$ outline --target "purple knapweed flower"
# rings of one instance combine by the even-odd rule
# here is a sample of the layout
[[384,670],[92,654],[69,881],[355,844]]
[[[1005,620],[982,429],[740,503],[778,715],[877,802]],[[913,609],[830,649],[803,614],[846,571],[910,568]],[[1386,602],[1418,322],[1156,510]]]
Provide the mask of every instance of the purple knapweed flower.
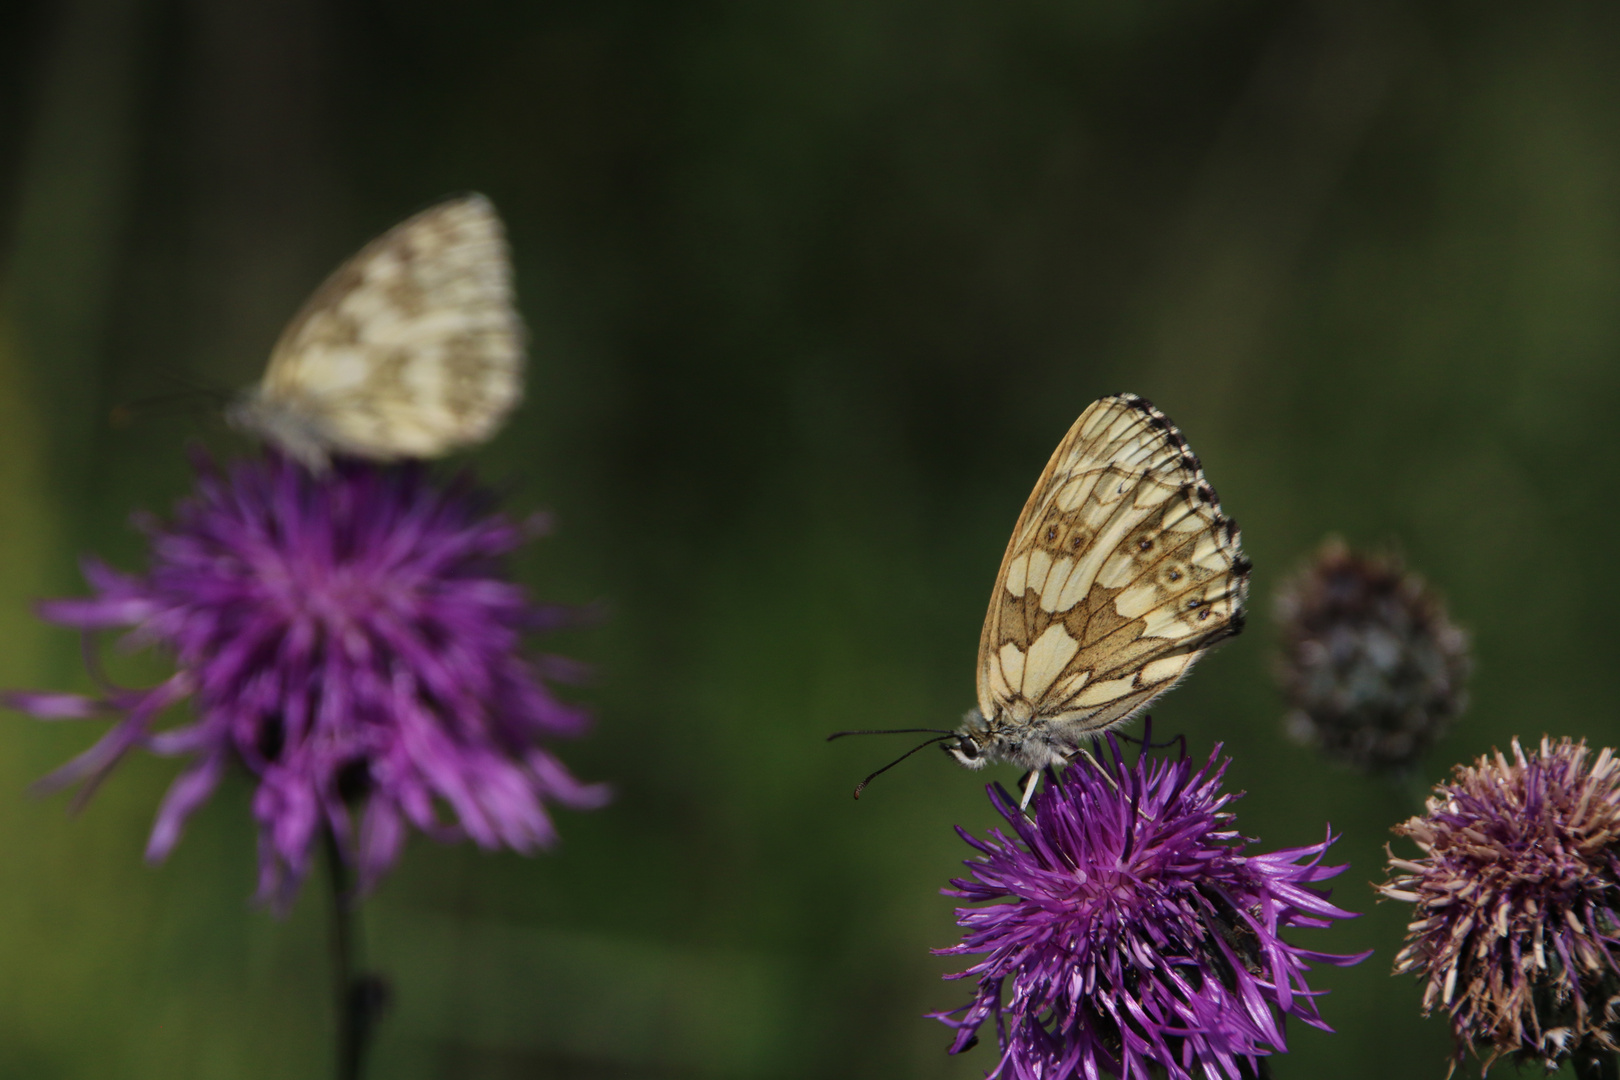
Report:
[[[95,597],[42,603],[43,618],[86,632],[128,628],[127,645],[160,647],[175,656],[176,672],[154,688],[127,689],[105,683],[99,697],[45,693],[13,693],[10,704],[45,720],[119,714],[123,719],[92,748],[41,782],[48,789],[82,781],[81,799],[133,747],[192,759],[162,801],[147,847],[147,858],[160,861],[176,845],[187,817],[206,800],[233,762],[244,766],[258,781],[251,808],[259,830],[260,897],[285,907],[307,871],[314,846],[328,830],[367,888],[394,863],[409,824],[434,837],[531,852],[556,840],[546,802],[584,809],[603,804],[606,790],[576,781],[539,740],[580,734],[589,723],[586,712],[555,697],[541,679],[569,674],[562,658],[526,658],[518,652],[524,633],[562,625],[568,609],[535,605],[504,573],[504,557],[538,531],[490,511],[489,499],[464,480],[439,488],[419,465],[381,466],[344,460],[319,476],[274,453],[220,470],[204,459],[194,493],[179,503],[173,523],[147,522],[152,566],[145,576],[127,576],[92,560],[84,567]],[[193,721],[159,728],[160,714],[190,697]]]
[[1526,753],[1515,739],[1511,759],[1498,752],[1455,767],[1452,782],[1437,785],[1424,813],[1393,829],[1416,843],[1423,855],[1416,859],[1389,858],[1394,875],[1380,890],[1384,896],[1416,905],[1405,945],[1395,960],[1395,974],[1417,974],[1424,982],[1423,1011],[1448,1010],[1459,1062],[1471,1047],[1485,1054],[1484,1069],[1504,1054],[1554,1070],[1568,1057],[1614,1054],[1620,1027],[1620,760],[1606,747],[1590,762],[1586,743],[1543,738],[1538,752]]
[[1198,770],[1184,757],[1127,765],[1112,734],[1109,754],[1050,775],[1035,801],[1032,821],[999,784],[988,788],[993,805],[1011,826],[1012,836],[994,829],[984,841],[957,830],[982,856],[966,862],[972,878],[954,880],[944,894],[991,905],[957,909],[965,940],[939,954],[985,954],[980,963],[950,978],[977,977],[978,993],[968,1007],[933,1015],[956,1030],[952,1054],[973,1046],[981,1023],[994,1015],[1002,1057],[989,1076],[1036,1080],[1102,1077],[1238,1080],[1243,1061],[1253,1076],[1258,1058],[1285,1051],[1283,1012],[1327,1031],[1306,980],[1309,960],[1348,966],[1365,958],[1306,951],[1278,936],[1284,927],[1323,927],[1353,915],[1327,902],[1327,892],[1311,887],[1345,869],[1320,864],[1333,836],[1317,845],[1250,856],[1225,807],[1237,796],[1219,790],[1227,763],[1212,757]]

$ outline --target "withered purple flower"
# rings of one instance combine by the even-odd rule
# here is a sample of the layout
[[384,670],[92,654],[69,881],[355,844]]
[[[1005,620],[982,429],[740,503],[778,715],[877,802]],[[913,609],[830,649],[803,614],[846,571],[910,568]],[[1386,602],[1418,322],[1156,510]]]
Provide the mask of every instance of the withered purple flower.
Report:
[[[128,628],[128,644],[160,647],[175,657],[176,673],[153,688],[131,689],[104,684],[100,695],[13,693],[10,704],[45,719],[119,715],[122,719],[92,748],[41,782],[50,788],[82,782],[82,798],[132,748],[190,758],[159,809],[146,854],[159,861],[177,844],[186,818],[208,798],[228,768],[239,763],[257,780],[252,805],[260,836],[260,896],[283,906],[295,894],[323,832],[329,831],[368,888],[394,863],[410,826],[436,838],[532,852],[556,840],[546,803],[587,809],[604,803],[605,788],[579,783],[541,743],[584,732],[589,716],[551,693],[544,680],[569,674],[566,660],[521,654],[524,634],[561,625],[568,609],[536,605],[504,574],[504,558],[538,530],[491,511],[490,500],[465,479],[440,488],[419,465],[381,466],[345,461],[319,476],[274,453],[221,470],[202,460],[195,492],[179,504],[172,524],[149,523],[151,566],[146,576],[125,575],[91,560],[85,569],[94,597],[41,604],[43,618],[87,633]],[[195,717],[177,726],[159,726],[162,713],[190,698]]]
[[1315,885],[1345,869],[1320,864],[1333,836],[1317,845],[1249,856],[1226,807],[1237,796],[1220,790],[1226,764],[1214,754],[1196,770],[1186,757],[1126,763],[1112,735],[1098,764],[1080,760],[1049,780],[1036,798],[1032,821],[999,784],[988,791],[1012,833],[995,830],[982,840],[957,830],[982,855],[967,862],[971,877],[955,880],[945,894],[988,906],[957,909],[965,940],[941,953],[984,957],[955,978],[977,978],[979,991],[967,1007],[934,1016],[957,1030],[951,1053],[971,1047],[984,1020],[995,1017],[1001,1057],[990,1076],[1037,1080],[1114,1075],[1122,1080],[1228,1078],[1254,1074],[1258,1058],[1286,1050],[1282,1013],[1328,1031],[1306,979],[1310,960],[1348,966],[1366,958],[1306,951],[1281,939],[1284,927],[1323,927],[1353,914],[1335,907]]
[[1365,772],[1403,770],[1439,738],[1466,704],[1466,682],[1471,667],[1467,635],[1450,621],[1442,597],[1393,557],[1357,553],[1336,540],[1326,543],[1312,561],[1278,590],[1275,612],[1282,631],[1282,650],[1275,670],[1289,707],[1287,730],[1297,741],[1318,746],[1325,754]]
[[1499,752],[1455,768],[1451,781],[1437,785],[1424,813],[1394,828],[1395,833],[1415,841],[1422,854],[1416,859],[1389,858],[1393,878],[1379,889],[1384,896],[1416,905],[1405,945],[1395,960],[1395,974],[1416,974],[1424,981],[1423,1012],[1444,1008],[1449,1014],[1459,1062],[1470,1048],[1486,1055],[1485,1068],[1504,1054],[1553,1069],[1571,1055],[1591,1057],[1615,1053],[1620,1007],[1620,765],[1607,747],[1592,762],[1585,743],[1543,738],[1539,750],[1526,753],[1515,739],[1511,759]]

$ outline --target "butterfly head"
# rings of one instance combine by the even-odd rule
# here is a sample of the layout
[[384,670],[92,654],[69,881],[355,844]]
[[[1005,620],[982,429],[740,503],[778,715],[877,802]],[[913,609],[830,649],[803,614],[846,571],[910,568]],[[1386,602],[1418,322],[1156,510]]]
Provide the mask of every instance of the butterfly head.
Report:
[[1026,770],[1038,770],[1062,764],[1078,743],[1074,734],[1058,726],[1034,724],[1016,711],[1000,713],[988,720],[979,707],[965,713],[963,725],[941,745],[961,766],[976,770],[993,763],[1008,763]]
[[955,732],[955,738],[941,743],[942,748],[960,764],[971,769],[981,769],[992,760],[992,746],[996,737],[979,709],[975,708],[965,713],[963,725]]
[[226,407],[226,421],[237,430],[260,437],[317,474],[324,473],[330,466],[329,448],[333,440],[308,413],[286,407],[263,393],[261,387],[253,387],[241,393]]

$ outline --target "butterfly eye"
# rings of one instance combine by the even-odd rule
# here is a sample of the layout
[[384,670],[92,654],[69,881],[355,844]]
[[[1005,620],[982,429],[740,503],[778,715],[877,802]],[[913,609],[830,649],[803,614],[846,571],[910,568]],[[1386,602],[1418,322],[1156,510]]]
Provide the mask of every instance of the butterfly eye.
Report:
[[971,760],[976,759],[980,753],[977,744],[967,737],[962,737],[959,742],[956,748],[958,752],[964,757]]

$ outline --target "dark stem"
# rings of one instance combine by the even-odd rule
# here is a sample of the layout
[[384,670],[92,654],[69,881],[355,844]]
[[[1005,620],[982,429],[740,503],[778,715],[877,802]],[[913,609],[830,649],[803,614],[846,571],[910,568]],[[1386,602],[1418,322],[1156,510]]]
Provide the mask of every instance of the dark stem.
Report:
[[1572,1066],[1574,1074],[1580,1080],[1620,1080],[1620,1061],[1614,1051],[1604,1049],[1592,1040],[1584,1040],[1572,1054]]
[[358,907],[349,870],[334,833],[328,828],[324,833],[332,900],[332,925],[333,983],[337,1044],[337,1080],[361,1080],[374,1028],[387,1003],[387,986],[379,976],[363,971],[358,939]]

